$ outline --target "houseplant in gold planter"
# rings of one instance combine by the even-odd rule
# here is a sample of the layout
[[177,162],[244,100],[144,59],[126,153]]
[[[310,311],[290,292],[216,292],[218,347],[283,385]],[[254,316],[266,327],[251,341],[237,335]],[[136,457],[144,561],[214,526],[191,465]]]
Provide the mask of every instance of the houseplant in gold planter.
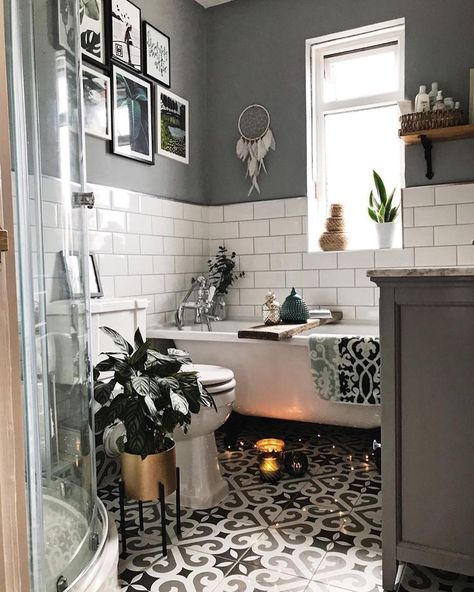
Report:
[[[176,465],[175,448],[172,433],[179,426],[186,432],[193,414],[197,414],[202,406],[214,406],[213,399],[203,388],[197,377],[197,373],[182,371],[182,365],[191,361],[181,352],[171,350],[167,356],[153,349],[148,341],[144,341],[139,330],[135,334],[133,346],[114,330],[107,327],[100,328],[112,339],[118,351],[105,354],[105,358],[94,368],[94,394],[96,401],[103,406],[95,415],[96,429],[100,431],[119,421],[124,424],[125,434],[120,443],[122,450],[122,476],[128,498],[143,501],[159,499],[158,483],[164,484],[165,497],[176,490]],[[100,380],[105,372],[105,379]]]

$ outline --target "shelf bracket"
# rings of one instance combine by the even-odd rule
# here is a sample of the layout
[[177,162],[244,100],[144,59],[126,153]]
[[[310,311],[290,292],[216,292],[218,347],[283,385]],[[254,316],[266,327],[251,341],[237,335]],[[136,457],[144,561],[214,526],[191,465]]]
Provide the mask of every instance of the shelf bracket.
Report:
[[424,150],[424,155],[426,162],[427,169],[426,176],[428,179],[432,179],[434,176],[434,172],[432,166],[432,147],[433,145],[432,140],[425,135],[420,135],[420,140]]

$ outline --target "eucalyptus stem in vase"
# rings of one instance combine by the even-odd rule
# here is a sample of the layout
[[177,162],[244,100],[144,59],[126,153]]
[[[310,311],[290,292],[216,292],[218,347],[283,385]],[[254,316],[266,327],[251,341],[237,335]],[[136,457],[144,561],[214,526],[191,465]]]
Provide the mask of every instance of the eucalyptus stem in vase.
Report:
[[236,271],[236,254],[233,250],[229,256],[226,246],[219,246],[217,253],[213,258],[208,260],[209,279],[212,285],[216,287],[215,303],[213,312],[215,316],[222,320],[226,318],[226,305],[225,296],[230,288],[236,280],[245,276],[245,272],[241,271]]

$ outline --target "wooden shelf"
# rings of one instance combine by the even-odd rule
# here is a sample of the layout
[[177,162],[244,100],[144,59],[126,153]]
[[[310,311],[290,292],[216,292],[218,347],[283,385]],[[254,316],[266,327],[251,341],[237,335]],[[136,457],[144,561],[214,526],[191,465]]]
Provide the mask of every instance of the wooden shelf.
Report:
[[445,141],[474,138],[474,124],[467,125],[462,125],[449,127],[411,132],[399,136],[407,145],[418,144],[422,142],[420,136],[425,135],[430,141]]

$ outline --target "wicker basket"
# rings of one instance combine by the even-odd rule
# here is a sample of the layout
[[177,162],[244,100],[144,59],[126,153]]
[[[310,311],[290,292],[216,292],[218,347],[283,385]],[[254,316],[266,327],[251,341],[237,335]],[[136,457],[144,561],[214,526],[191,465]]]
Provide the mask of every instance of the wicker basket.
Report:
[[331,217],[326,220],[326,228],[328,231],[335,232],[344,232],[345,229],[344,218],[340,217]]
[[347,235],[342,232],[326,232],[321,235],[319,242],[320,246],[323,251],[342,251],[346,249],[347,245]]
[[419,132],[427,130],[451,127],[463,124],[463,112],[459,109],[453,110],[434,111],[426,112],[405,114],[400,117],[400,122],[401,126],[399,131],[399,135],[403,135],[412,132]]

